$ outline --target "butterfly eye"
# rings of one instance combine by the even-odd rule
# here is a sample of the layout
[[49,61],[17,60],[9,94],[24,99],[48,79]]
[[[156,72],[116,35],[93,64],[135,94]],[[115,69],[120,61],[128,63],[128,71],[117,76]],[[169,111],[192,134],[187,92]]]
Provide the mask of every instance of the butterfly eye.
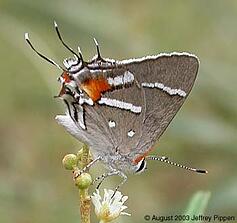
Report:
[[140,160],[136,166],[137,168],[136,169],[136,173],[140,173],[144,171],[146,168],[146,162],[144,157],[142,160]]

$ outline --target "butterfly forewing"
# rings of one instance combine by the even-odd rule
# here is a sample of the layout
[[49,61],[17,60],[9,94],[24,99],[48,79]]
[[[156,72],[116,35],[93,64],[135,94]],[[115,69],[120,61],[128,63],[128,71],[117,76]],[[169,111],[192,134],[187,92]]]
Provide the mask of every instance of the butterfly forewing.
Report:
[[[104,134],[110,139],[114,146],[114,150],[122,154],[128,154],[131,150],[132,146],[136,144],[141,137],[142,131],[142,124],[145,118],[145,93],[143,89],[134,81],[133,83],[128,85],[119,87],[111,91],[104,93],[101,100],[105,100],[109,101],[113,100],[114,104],[109,105],[103,104],[98,103],[93,106],[85,106],[85,121],[87,128],[88,134],[98,134],[95,130],[97,125],[101,126],[104,130]],[[123,68],[116,68],[104,74],[107,78],[110,77],[122,76],[127,70]],[[94,114],[99,115],[99,119],[95,121],[93,117]],[[96,150],[101,149],[105,149],[97,147]],[[104,143],[101,145],[104,146]]]

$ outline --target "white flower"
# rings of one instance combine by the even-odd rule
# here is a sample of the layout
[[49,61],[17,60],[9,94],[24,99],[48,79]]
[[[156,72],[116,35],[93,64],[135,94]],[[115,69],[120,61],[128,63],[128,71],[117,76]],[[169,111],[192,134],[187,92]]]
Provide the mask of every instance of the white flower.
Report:
[[101,223],[105,223],[110,222],[115,219],[121,215],[125,215],[130,216],[130,214],[123,212],[127,207],[128,206],[123,205],[128,198],[128,196],[123,196],[118,190],[114,195],[114,191],[110,190],[104,189],[104,196],[103,200],[99,193],[99,192],[98,188],[93,194],[91,197],[93,203],[95,207],[95,212],[97,216]]

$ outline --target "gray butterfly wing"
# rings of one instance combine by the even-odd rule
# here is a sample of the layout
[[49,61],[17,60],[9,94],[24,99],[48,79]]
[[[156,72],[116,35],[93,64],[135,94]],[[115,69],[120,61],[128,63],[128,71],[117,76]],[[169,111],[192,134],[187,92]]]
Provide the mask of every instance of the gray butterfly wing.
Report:
[[[136,144],[140,138],[142,133],[142,123],[145,117],[145,97],[144,90],[134,83],[132,86],[128,86],[120,88],[116,90],[110,91],[102,95],[102,99],[107,100],[113,100],[115,104],[120,104],[121,106],[112,105],[110,106],[103,104],[97,103],[93,106],[85,105],[85,123],[87,127],[87,134],[97,135],[99,129],[100,133],[105,135],[102,137],[105,137],[111,142],[112,146],[110,149],[105,149],[105,142],[96,146],[98,147],[93,149],[105,154],[111,153],[111,156],[117,153],[123,154],[127,154],[131,151],[132,145]],[[110,77],[122,76],[127,70],[123,68],[116,68],[110,71],[104,74]],[[131,107],[136,108],[141,111],[133,112]],[[98,118],[95,121],[95,115]],[[134,134],[131,135],[132,131]],[[100,126],[100,129],[97,127]]]
[[[66,128],[68,132],[81,141],[89,145],[94,156],[94,157],[101,156],[106,156],[110,155],[111,157],[118,152],[121,154],[128,154],[131,150],[131,146],[137,143],[142,133],[142,123],[145,117],[145,97],[144,90],[135,84],[131,86],[105,93],[102,98],[109,100],[112,99],[125,106],[123,109],[115,106],[109,106],[97,103],[95,102],[93,106],[85,104],[83,105],[84,111],[84,119],[86,130],[83,130],[80,126],[75,124],[70,115],[61,115],[56,117],[57,121]],[[115,68],[115,69],[104,74],[107,76],[114,77],[122,75],[127,71],[122,68]],[[138,108],[140,108],[141,112],[131,112],[131,106]],[[132,129],[136,134],[131,137],[128,133]]]
[[[104,72],[106,77],[114,77],[123,75],[127,71],[131,72],[135,78],[134,83],[130,86],[126,86],[110,92],[106,92],[102,97],[108,100],[112,99],[124,104],[125,108],[118,108],[122,106],[109,106],[102,104],[96,103],[92,106],[84,104],[84,112],[86,131],[79,128],[71,121],[69,116],[58,116],[57,119],[60,124],[64,125],[70,133],[83,142],[88,144],[91,148],[93,155],[110,155],[111,157],[118,152],[121,154],[129,154],[132,159],[138,155],[146,152],[162,134],[177,112],[182,105],[185,99],[190,92],[196,76],[198,68],[198,60],[194,57],[187,54],[179,55],[178,54],[151,57],[129,61],[124,61],[118,62],[118,66],[109,71]],[[166,89],[169,93],[165,92],[165,89],[149,88],[141,85],[144,83],[161,83],[166,87],[170,88]],[[176,91],[181,89],[185,92],[186,96],[182,97],[178,95],[170,95],[170,89],[176,89]],[[141,112],[133,112],[128,109],[130,105],[141,108]]]
[[[96,115],[92,116],[94,117],[88,124],[87,122],[88,126],[87,130],[84,130],[77,124],[75,122],[69,114],[65,114],[67,115],[57,115],[56,118],[57,122],[65,128],[69,133],[80,141],[88,145],[91,149],[94,158],[98,157],[99,155],[103,155],[103,151],[111,151],[114,147],[110,139],[106,133],[106,129],[102,126],[100,125],[101,121],[102,120],[97,120],[97,119]],[[95,124],[94,123],[97,123],[97,125]],[[95,122],[93,123],[94,120]]]
[[[191,90],[197,75],[199,64],[198,59],[194,56],[185,53],[183,54],[173,54],[147,58],[142,60],[126,61],[121,61],[122,64],[131,72],[135,74],[136,78],[140,84],[145,83],[150,84],[152,83],[158,87],[160,83],[164,85],[163,90],[152,85],[149,87],[144,87],[146,103],[146,112],[144,121],[141,123],[142,127],[142,132],[141,137],[136,145],[133,146],[130,155],[133,158],[139,154],[143,154],[150,149],[157,139],[161,136],[180,108],[189,94]],[[176,92],[181,94],[174,94]]]

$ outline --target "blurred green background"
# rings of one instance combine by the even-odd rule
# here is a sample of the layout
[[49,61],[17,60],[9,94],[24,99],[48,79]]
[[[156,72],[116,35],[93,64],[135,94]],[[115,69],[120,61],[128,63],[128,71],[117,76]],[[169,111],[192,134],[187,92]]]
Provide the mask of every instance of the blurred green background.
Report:
[[[197,81],[189,98],[160,140],[154,153],[167,156],[183,164],[207,169],[210,174],[203,176],[155,162],[150,162],[146,172],[138,176],[131,176],[126,184],[120,190],[129,197],[128,206],[132,217],[123,217],[118,222],[144,222],[144,214],[166,215],[183,213],[192,195],[199,190],[212,192],[205,214],[237,215],[237,133],[237,59],[237,1],[205,0],[190,0],[176,1],[164,0],[130,1],[60,0],[42,1],[18,0],[0,0],[0,52],[1,76],[0,89],[1,93],[0,114],[0,223],[48,223],[79,222],[77,192],[71,179],[71,173],[63,169],[61,161],[66,153],[76,152],[81,145],[54,121],[54,115],[65,112],[61,103],[52,97],[59,92],[59,85],[56,79],[61,72],[40,58],[24,42],[24,32],[29,32],[31,40],[40,51],[59,62],[71,54],[62,47],[56,36],[53,26],[53,20],[56,20],[66,41],[75,48],[80,44],[85,58],[89,59],[96,52],[92,37],[96,37],[100,44],[103,56],[118,59],[136,57],[163,52],[182,51],[192,52],[200,58],[201,64]],[[108,179],[101,188],[114,188],[120,180],[116,177]],[[93,170],[94,177],[104,171],[101,165]]]

